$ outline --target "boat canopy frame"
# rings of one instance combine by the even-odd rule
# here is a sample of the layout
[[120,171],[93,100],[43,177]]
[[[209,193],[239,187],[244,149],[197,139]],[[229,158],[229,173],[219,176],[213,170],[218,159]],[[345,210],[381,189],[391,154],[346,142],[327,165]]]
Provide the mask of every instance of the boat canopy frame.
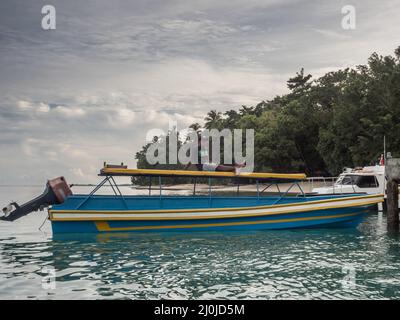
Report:
[[120,197],[126,209],[129,209],[125,198],[114,179],[113,176],[106,176],[90,193],[82,202],[80,202],[76,209],[77,210],[81,208],[96,192],[108,182],[112,189],[115,195]]
[[[125,198],[114,178],[116,176],[144,176],[149,178],[149,196],[152,196],[152,178],[158,177],[160,204],[162,199],[162,177],[193,177],[193,196],[196,196],[196,190],[197,178],[203,178],[208,177],[208,196],[211,203],[212,195],[212,189],[211,184],[212,178],[225,178],[237,179],[237,196],[239,196],[240,184],[240,179],[248,179],[255,180],[257,191],[257,200],[260,200],[260,196],[271,187],[275,185],[277,187],[279,198],[271,204],[278,204],[281,200],[287,196],[289,192],[293,187],[297,186],[300,192],[297,196],[307,196],[298,182],[305,179],[305,174],[285,174],[263,173],[244,173],[237,175],[232,172],[187,171],[175,170],[130,169],[115,166],[109,167],[105,167],[100,170],[99,176],[105,177],[79,204],[76,209],[80,208],[101,188],[108,182],[115,195],[121,198],[125,208],[129,209]],[[282,192],[279,186],[279,182],[290,182],[292,183],[286,191]],[[268,181],[268,184],[260,191],[260,181]]]
[[120,167],[114,166],[108,167],[108,165],[100,170],[99,176],[151,176],[155,177],[159,176],[168,177],[196,177],[227,178],[249,179],[268,180],[273,180],[298,181],[306,179],[306,175],[303,173],[293,173],[289,174],[277,173],[264,173],[242,172],[238,174],[234,172],[216,171],[200,171],[178,170],[143,169],[129,169],[125,167]]

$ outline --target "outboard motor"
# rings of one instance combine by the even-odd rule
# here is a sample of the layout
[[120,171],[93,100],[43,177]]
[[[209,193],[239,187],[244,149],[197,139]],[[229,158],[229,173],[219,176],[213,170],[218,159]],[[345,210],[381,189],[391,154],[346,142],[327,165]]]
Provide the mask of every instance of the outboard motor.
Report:
[[59,177],[54,179],[47,181],[45,189],[43,193],[37,197],[24,204],[20,206],[16,202],[12,202],[7,206],[2,209],[4,216],[0,217],[0,220],[13,221],[34,211],[41,210],[51,205],[63,203],[69,195],[72,195],[72,192],[69,186],[66,182],[64,177]]

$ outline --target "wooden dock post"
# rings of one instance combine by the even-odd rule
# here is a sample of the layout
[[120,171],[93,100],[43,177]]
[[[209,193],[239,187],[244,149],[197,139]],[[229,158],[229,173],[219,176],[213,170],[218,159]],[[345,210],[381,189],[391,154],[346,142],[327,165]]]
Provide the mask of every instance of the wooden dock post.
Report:
[[398,184],[400,180],[400,159],[396,158],[388,158],[385,169],[385,174],[388,182],[386,186],[387,202],[387,227],[388,231],[399,231],[399,212],[398,201],[399,197]]

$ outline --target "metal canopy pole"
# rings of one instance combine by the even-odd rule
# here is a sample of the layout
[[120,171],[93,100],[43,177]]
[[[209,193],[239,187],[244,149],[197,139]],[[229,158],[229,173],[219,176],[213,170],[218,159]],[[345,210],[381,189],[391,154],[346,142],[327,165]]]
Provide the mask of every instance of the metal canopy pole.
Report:
[[152,177],[150,175],[149,177],[149,195],[150,197],[151,193],[152,179],[151,181]]
[[208,178],[209,190],[209,207],[211,207],[211,200],[212,202],[211,193],[211,177]]
[[261,192],[262,193],[274,184],[269,184],[265,187],[264,188]]
[[119,188],[117,184],[112,176],[110,176],[111,181],[110,181],[110,185],[112,185],[111,182],[112,180],[113,184],[114,182],[115,187],[119,194],[127,210],[128,209],[129,209],[126,201],[125,198]]
[[112,184],[110,179],[108,179],[108,181],[115,195],[118,195],[115,189],[114,190],[114,186]]
[[107,177],[103,179],[92,191],[76,208],[76,210],[80,208],[93,194],[99,190],[101,186],[102,186],[108,181],[109,177],[110,176],[105,176]]
[[[122,193],[119,188],[117,184],[112,176],[110,176],[111,181],[114,183],[116,189],[121,196],[122,196]],[[111,182],[110,183],[111,185]]]
[[298,182],[294,183],[296,184],[301,192],[302,196],[305,197],[306,196],[304,190],[303,190]]
[[159,191],[160,197],[161,199],[162,191],[161,176],[160,177],[159,175]]
[[280,202],[288,193],[293,187],[295,184],[294,182],[285,192],[278,200],[273,203],[274,204],[276,204]]
[[196,188],[197,176],[196,178],[195,176],[194,181],[193,196],[197,195],[196,194]]
[[162,206],[162,180],[160,175],[159,178],[159,195],[160,205],[160,209]]

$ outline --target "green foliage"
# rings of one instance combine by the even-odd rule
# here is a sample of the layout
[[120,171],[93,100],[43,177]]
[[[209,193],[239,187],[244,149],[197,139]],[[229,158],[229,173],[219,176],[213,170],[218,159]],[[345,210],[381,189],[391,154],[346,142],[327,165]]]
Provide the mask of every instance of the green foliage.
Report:
[[216,110],[211,110],[211,111],[206,114],[208,115],[204,118],[205,122],[205,125],[203,126],[207,129],[216,129],[221,130],[223,127],[223,123],[222,116],[221,112],[217,112]]
[[[371,55],[366,65],[360,65],[353,69],[347,69],[330,72],[311,82],[311,74],[305,75],[303,69],[287,82],[290,93],[276,97],[269,101],[263,101],[254,107],[242,106],[238,111],[230,110],[223,113],[212,110],[206,115],[204,129],[255,129],[255,171],[305,172],[309,175],[336,175],[346,166],[361,166],[376,163],[383,150],[383,136],[386,135],[387,150],[395,156],[400,156],[400,46],[395,52],[395,56],[381,56],[375,53]],[[145,160],[145,154],[149,144],[136,154],[139,169],[149,167]],[[199,124],[193,124],[191,128],[200,133],[201,129]],[[163,167],[156,164],[157,169]]]
[[[154,137],[152,142],[147,144],[143,147],[141,151],[137,152],[135,157],[137,161],[137,168],[144,169],[150,169],[173,170],[183,170],[185,166],[179,163],[175,164],[171,164],[168,158],[169,150],[169,141],[171,134],[176,134],[178,138],[178,150],[182,146],[182,142],[179,138],[179,134],[175,131],[171,132],[168,132],[166,136],[157,137],[157,136]],[[167,159],[167,164],[149,164],[146,158],[146,154],[148,149],[152,144],[156,144],[161,142],[165,140]],[[187,179],[174,177],[164,177],[161,182],[163,184],[169,184],[186,183],[190,180]],[[149,185],[149,178],[145,177],[132,177],[132,183],[140,185]],[[152,185],[158,185],[159,183],[158,178],[153,178],[151,182]],[[196,124],[191,125],[196,129]]]
[[391,56],[383,57],[373,53],[369,59],[367,65],[358,66],[355,70],[348,70],[344,73],[337,72],[337,86],[340,90],[332,93],[332,103],[328,112],[326,126],[320,129],[318,149],[331,173],[338,173],[343,166],[360,166],[376,162],[383,150],[383,136],[386,134],[387,150],[397,155],[400,150],[399,130],[400,93],[399,83],[400,79],[400,62]]

